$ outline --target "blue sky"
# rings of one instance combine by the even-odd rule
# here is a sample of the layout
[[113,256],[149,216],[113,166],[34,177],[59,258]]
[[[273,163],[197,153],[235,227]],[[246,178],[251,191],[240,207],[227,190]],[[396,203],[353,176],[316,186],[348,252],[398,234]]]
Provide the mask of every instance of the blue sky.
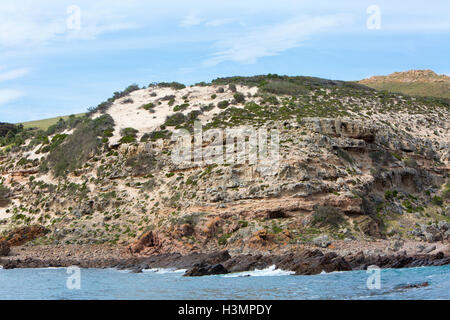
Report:
[[307,75],[333,79],[356,80],[371,76],[412,69],[431,69],[440,74],[450,74],[450,4],[448,0],[411,1],[357,0],[353,1],[257,0],[200,1],[100,0],[94,1],[78,0],[1,0],[0,5],[0,121],[19,122],[81,112],[107,99],[115,91],[121,90],[130,84],[147,85],[152,82],[175,81],[192,84],[225,76],[267,74]]

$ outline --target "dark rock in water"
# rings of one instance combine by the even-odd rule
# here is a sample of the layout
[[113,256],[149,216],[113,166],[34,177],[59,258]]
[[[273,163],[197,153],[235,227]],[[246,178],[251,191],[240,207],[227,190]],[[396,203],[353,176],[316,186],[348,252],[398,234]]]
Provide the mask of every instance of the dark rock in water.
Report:
[[134,267],[129,271],[132,273],[142,273],[143,268],[140,266],[136,266]]
[[7,256],[10,252],[10,246],[8,242],[6,241],[0,241],[0,256]]
[[217,252],[209,254],[208,255],[205,260],[208,264],[219,264],[224,262],[230,259],[231,257],[228,251],[220,251],[218,252]]
[[428,282],[425,282],[416,284],[402,285],[398,286],[394,289],[400,290],[409,289],[417,288],[428,287],[429,285],[429,283]]
[[189,277],[193,277],[211,275],[227,274],[229,272],[228,271],[223,265],[219,264],[211,265],[204,263],[196,263],[191,269],[187,270],[184,276]]
[[327,272],[327,273],[335,271],[348,271],[352,270],[350,264],[342,257],[333,252],[324,254],[319,250],[312,251],[307,251],[299,254],[286,256],[279,261],[276,265],[278,269],[295,271],[295,275],[308,275],[319,274],[323,271]]
[[241,255],[235,256],[226,261],[223,265],[228,271],[233,273],[246,271],[258,269],[263,269],[274,264],[273,257],[258,255],[252,255]]

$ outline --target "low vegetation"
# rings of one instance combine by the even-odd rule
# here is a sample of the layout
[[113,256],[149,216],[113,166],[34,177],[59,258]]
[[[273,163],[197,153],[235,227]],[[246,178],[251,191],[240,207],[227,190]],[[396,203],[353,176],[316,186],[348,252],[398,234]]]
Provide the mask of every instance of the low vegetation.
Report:
[[107,115],[103,115],[95,119],[86,119],[77,126],[73,134],[66,138],[65,143],[61,144],[52,150],[51,151],[43,165],[43,169],[49,169],[58,177],[80,168],[84,165],[86,161],[98,153],[100,148],[103,144],[101,139],[108,130],[112,130],[114,127],[114,122],[111,116]]

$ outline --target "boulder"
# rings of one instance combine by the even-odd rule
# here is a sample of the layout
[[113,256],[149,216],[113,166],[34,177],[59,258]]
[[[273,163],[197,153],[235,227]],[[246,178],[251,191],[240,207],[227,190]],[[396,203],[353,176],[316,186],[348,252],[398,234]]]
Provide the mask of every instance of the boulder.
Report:
[[361,231],[365,234],[372,237],[379,238],[381,237],[380,227],[378,222],[374,219],[371,217],[367,215],[356,218],[356,221]]
[[330,241],[328,236],[327,235],[324,235],[317,237],[313,239],[313,243],[317,246],[322,248],[326,248],[331,245],[331,241]]
[[421,229],[424,237],[425,237],[426,241],[431,242],[441,241],[443,238],[442,234],[438,228],[435,224],[431,224],[433,225],[421,225]]
[[449,230],[449,225],[447,221],[440,221],[438,224],[438,229],[442,231],[446,231]]
[[430,253],[436,249],[436,246],[434,245],[432,246],[431,246],[427,248],[426,247],[423,251],[423,253],[427,254]]
[[191,269],[187,270],[185,274],[183,275],[186,277],[196,277],[201,276],[212,275],[227,274],[228,270],[221,264],[217,264],[213,265],[202,262],[203,263],[198,263],[194,265]]
[[443,238],[445,239],[443,240],[450,240],[450,230],[447,230],[444,234]]
[[391,245],[390,249],[393,251],[398,251],[403,247],[404,243],[404,242],[400,240],[397,240]]
[[94,203],[94,201],[92,200],[88,201],[87,201],[80,205],[79,210],[82,216],[83,215],[89,215],[93,213]]

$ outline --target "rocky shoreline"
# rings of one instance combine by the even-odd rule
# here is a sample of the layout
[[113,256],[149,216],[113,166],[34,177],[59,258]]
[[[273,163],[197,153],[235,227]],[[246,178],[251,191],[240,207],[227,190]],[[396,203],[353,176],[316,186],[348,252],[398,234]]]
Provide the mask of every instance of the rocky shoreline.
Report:
[[[9,256],[0,258],[0,265],[5,269],[28,268],[67,267],[75,265],[84,268],[115,268],[121,270],[129,270],[136,273],[146,269],[161,268],[187,269],[186,276],[196,276],[252,271],[256,269],[264,269],[274,265],[278,269],[294,272],[297,275],[311,275],[323,272],[363,270],[372,265],[382,268],[405,268],[425,266],[441,266],[450,264],[449,245],[441,244],[429,253],[406,250],[396,252],[382,253],[365,250],[353,250],[353,253],[338,247],[334,249],[303,248],[298,250],[284,253],[272,254],[268,253],[236,254],[231,255],[228,251],[205,253],[196,252],[183,255],[178,253],[155,254],[150,256],[134,256],[121,247],[92,245],[88,246],[62,246],[14,247]],[[381,241],[380,246],[384,245]]]

